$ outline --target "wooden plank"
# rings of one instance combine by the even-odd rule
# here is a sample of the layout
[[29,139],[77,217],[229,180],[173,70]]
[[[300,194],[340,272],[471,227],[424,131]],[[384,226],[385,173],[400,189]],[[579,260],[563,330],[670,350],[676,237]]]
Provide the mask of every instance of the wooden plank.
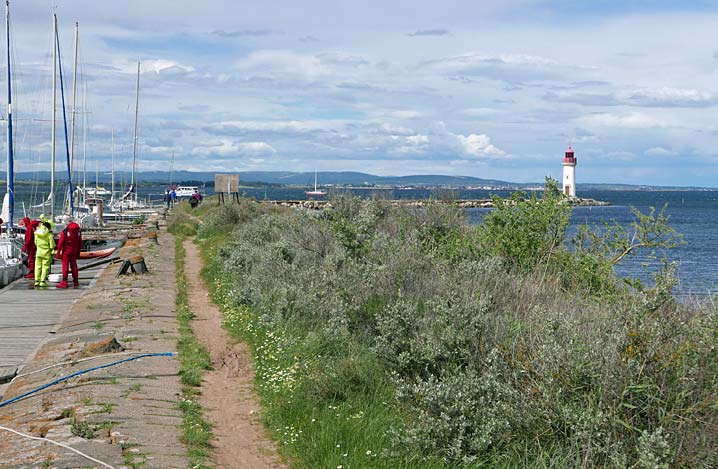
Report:
[[61,319],[74,302],[88,290],[88,283],[103,270],[103,266],[82,272],[80,288],[58,289],[52,285],[46,288],[35,290],[29,280],[21,279],[0,290],[0,385],[3,379],[10,380],[19,368],[45,339],[57,328]]

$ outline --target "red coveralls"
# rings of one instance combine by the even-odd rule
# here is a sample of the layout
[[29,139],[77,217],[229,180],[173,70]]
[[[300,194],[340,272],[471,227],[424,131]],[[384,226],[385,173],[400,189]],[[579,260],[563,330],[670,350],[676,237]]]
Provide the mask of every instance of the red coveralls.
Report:
[[35,220],[31,221],[28,217],[23,217],[22,222],[26,230],[25,233],[25,240],[21,251],[24,252],[28,255],[28,265],[29,273],[24,278],[32,279],[34,278],[36,247],[34,239],[34,230],[39,225],[39,221]]
[[73,221],[61,232],[57,248],[56,259],[62,259],[62,281],[58,283],[57,288],[67,288],[68,272],[69,268],[72,268],[73,281],[75,287],[79,287],[79,280],[77,262],[82,246],[82,239],[79,225]]

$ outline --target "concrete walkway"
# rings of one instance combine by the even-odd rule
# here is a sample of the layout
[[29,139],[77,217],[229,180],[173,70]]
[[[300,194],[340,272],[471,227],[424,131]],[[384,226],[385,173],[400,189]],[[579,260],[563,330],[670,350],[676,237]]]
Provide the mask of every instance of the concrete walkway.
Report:
[[[71,307],[87,290],[94,282],[105,266],[100,266],[80,272],[80,288],[58,289],[52,284],[47,288],[35,290],[32,281],[24,279],[19,280],[0,290],[0,398],[3,393],[3,384],[8,382],[22,365],[44,341],[55,333],[61,321]],[[61,266],[56,263],[53,267],[53,272],[59,272]]]
[[[183,418],[180,410],[181,390],[177,359],[172,356],[141,359],[85,374],[59,384],[0,409],[0,426],[66,444],[116,468],[132,467],[187,468],[186,448],[180,440]],[[35,374],[17,377],[5,392],[6,400],[74,372],[127,358],[127,353],[175,352],[178,337],[175,304],[176,289],[173,238],[162,231],[157,245],[142,239],[131,240],[119,253],[124,260],[137,255],[144,256],[149,274],[117,278],[118,265],[105,269],[94,285],[72,304],[56,328],[22,367],[20,374],[39,371]],[[101,467],[76,454],[45,442],[26,439],[6,431],[0,431],[0,468],[18,468],[46,466],[57,468]],[[23,298],[37,298],[38,304],[58,295],[73,295],[72,291],[25,291]],[[98,348],[114,340],[125,348],[123,353]],[[32,324],[49,323],[53,321],[37,318]],[[60,367],[47,369],[51,365],[64,364]],[[14,289],[0,296],[12,294]]]

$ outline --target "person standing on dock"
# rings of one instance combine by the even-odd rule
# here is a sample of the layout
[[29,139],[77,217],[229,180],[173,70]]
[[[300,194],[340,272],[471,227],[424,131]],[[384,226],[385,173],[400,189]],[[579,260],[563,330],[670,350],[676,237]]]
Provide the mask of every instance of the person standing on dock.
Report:
[[22,252],[26,253],[28,257],[28,267],[29,273],[24,276],[27,279],[34,279],[35,271],[35,264],[36,248],[34,236],[35,229],[39,226],[39,221],[35,220],[31,221],[29,217],[25,217],[20,221],[19,225],[25,227],[25,231],[24,244],[22,248]]
[[34,233],[34,238],[36,249],[34,285],[37,287],[46,287],[52,261],[52,255],[55,248],[55,244],[53,235],[52,226],[49,221],[47,221],[43,215],[40,219],[40,223]]
[[82,237],[80,227],[75,221],[71,221],[61,233],[58,243],[56,258],[62,260],[62,281],[57,284],[57,288],[64,289],[68,288],[68,271],[71,267],[73,279],[73,285],[75,288],[79,287],[79,279],[77,262],[82,246]]

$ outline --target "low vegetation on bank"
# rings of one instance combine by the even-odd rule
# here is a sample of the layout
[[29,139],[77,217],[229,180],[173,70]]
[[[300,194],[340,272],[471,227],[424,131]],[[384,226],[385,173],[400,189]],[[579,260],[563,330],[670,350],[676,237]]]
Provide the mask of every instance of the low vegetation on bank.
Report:
[[518,194],[510,201],[495,200],[497,208],[477,226],[469,226],[461,209],[437,202],[422,209],[395,207],[382,200],[364,201],[345,195],[332,200],[333,208],[317,215],[244,200],[239,204],[201,207],[198,239],[209,261],[205,272],[230,332],[252,345],[265,422],[297,467],[649,467],[718,467],[718,399],[714,390],[718,379],[718,315],[712,305],[688,307],[673,300],[674,268],[664,265],[649,288],[638,281],[618,278],[613,267],[632,254],[677,246],[681,241],[661,212],[635,213],[635,223],[629,228],[612,225],[582,229],[574,240],[565,239],[570,213],[553,181],[549,181],[541,199]]
[[195,234],[195,224],[187,215],[187,208],[180,206],[170,222],[169,229],[175,236],[175,260],[177,287],[176,304],[179,327],[179,337],[177,347],[180,364],[180,374],[182,385],[182,394],[179,406],[183,414],[182,433],[182,440],[187,450],[189,467],[199,469],[212,467],[213,457],[211,444],[212,432],[211,424],[204,417],[203,411],[198,401],[199,388],[202,382],[202,373],[212,368],[211,359],[208,351],[193,334],[190,323],[194,316],[189,307],[186,276],[184,268],[185,264],[185,250],[183,244],[186,234]]

